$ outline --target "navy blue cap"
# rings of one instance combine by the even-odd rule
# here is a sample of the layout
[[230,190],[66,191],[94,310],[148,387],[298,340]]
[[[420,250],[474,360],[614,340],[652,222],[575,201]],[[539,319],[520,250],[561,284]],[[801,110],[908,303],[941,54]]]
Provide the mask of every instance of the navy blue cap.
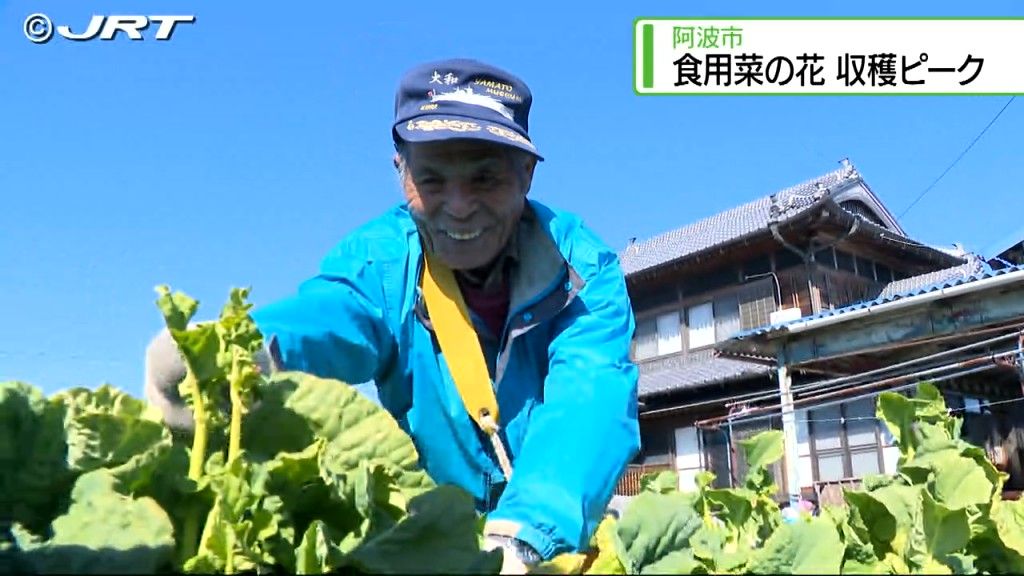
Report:
[[528,135],[528,118],[532,100],[531,92],[522,80],[506,71],[485,63],[469,59],[450,59],[421,64],[408,71],[403,77],[396,95],[393,137],[408,142],[422,142],[466,138],[486,140],[522,149],[543,160]]

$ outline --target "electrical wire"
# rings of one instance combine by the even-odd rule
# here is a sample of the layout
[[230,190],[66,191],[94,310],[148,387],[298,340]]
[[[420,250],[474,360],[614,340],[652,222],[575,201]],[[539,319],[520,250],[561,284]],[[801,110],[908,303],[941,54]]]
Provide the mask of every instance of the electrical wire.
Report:
[[[819,409],[841,404],[853,402],[861,399],[874,397],[885,391],[896,392],[917,387],[923,381],[932,383],[944,381],[963,376],[997,368],[995,363],[963,370],[940,377],[926,379],[881,390],[868,392],[863,394],[846,397],[813,405],[812,409]],[[710,425],[710,427],[719,427],[724,424],[734,426],[740,423],[747,423],[767,419],[784,417],[781,405],[767,412],[747,417],[739,413],[736,418],[727,418]],[[708,424],[701,425],[696,423],[699,427],[708,428]],[[813,401],[814,397],[803,400],[806,401]]]
[[[1024,331],[1018,331],[957,347],[944,351],[853,375],[805,384],[791,387],[791,394],[802,395],[811,391],[825,391],[825,389],[833,389],[840,385],[850,385],[869,380],[872,376],[877,376],[903,368],[908,368],[920,363],[941,358],[972,349],[996,343],[1013,338],[1020,338]],[[727,407],[741,403],[756,402],[778,398],[781,392],[776,389],[771,392],[766,392],[761,395],[749,398],[745,394],[742,402],[734,402],[726,403]]]
[[896,219],[900,219],[908,212],[958,163],[975,144],[999,118],[1011,103],[1015,100],[1015,96],[1011,96],[1006,103],[985,127],[943,172],[923,191],[918,196]]
[[[853,421],[880,420],[877,416],[858,416],[856,417],[832,418],[797,418],[796,422],[819,423],[833,423],[837,422],[842,423]],[[1024,402],[1024,397],[984,403],[979,403],[976,408],[980,409],[994,406],[1020,402]],[[950,414],[966,411],[968,407],[959,407],[955,408],[947,408],[947,413]],[[813,407],[812,410],[818,407]]]

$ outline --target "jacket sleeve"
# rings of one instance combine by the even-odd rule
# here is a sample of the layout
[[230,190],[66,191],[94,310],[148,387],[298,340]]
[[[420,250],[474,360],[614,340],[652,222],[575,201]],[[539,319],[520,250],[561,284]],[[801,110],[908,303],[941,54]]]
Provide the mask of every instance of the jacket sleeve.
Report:
[[533,410],[522,447],[514,464],[512,477],[495,510],[488,517],[485,531],[517,538],[531,545],[546,559],[563,552],[585,549],[603,515],[620,475],[639,449],[637,413],[638,369],[628,356],[635,323],[625,283],[616,255],[604,250],[598,268],[566,309],[556,317],[548,350],[549,370],[544,384],[543,403]]
[[337,379],[355,384],[374,379],[395,352],[394,338],[388,326],[379,266],[374,264],[365,242],[346,240],[339,244],[323,261],[318,275],[302,283],[295,294],[255,310],[252,316],[281,369],[304,371],[321,377]]

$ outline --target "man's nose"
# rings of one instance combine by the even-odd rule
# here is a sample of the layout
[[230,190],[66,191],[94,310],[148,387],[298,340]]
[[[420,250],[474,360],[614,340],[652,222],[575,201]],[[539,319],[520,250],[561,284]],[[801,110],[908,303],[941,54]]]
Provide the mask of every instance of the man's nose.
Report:
[[475,213],[477,206],[476,198],[471,188],[468,183],[460,182],[450,182],[445,197],[445,210],[449,216],[455,219],[462,220],[468,219]]

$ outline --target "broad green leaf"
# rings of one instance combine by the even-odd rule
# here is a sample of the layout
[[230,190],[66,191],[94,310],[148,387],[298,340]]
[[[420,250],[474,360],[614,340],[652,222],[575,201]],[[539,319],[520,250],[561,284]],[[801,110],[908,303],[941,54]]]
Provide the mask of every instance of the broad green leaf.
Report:
[[66,505],[75,477],[66,464],[67,446],[65,441],[64,422],[66,408],[62,403],[46,400],[40,390],[28,384],[19,382],[2,382],[0,386],[0,518],[8,518],[23,525],[32,532],[41,533]]
[[[879,540],[872,535],[860,512],[860,507],[852,505],[848,507],[837,507],[827,506],[822,509],[822,516],[831,520],[839,532],[845,547],[843,572],[858,573],[872,573],[885,570],[878,560],[885,554],[880,551],[889,549],[889,541],[879,542],[877,552],[875,542]],[[883,506],[881,512],[869,502],[866,507],[882,517],[892,517]],[[852,491],[846,491],[847,495],[858,492]],[[896,533],[894,528],[891,533]]]
[[94,391],[79,387],[54,396],[52,400],[63,402],[67,408],[65,419],[66,441],[68,446],[67,461],[70,469],[79,473],[91,471],[103,467],[114,467],[124,464],[159,444],[170,442],[170,432],[160,424],[145,418],[145,403],[105,384]]
[[933,423],[917,420],[916,423],[916,430],[918,441],[918,449],[921,450],[925,446],[932,444],[943,445],[953,440],[945,423],[946,422],[937,422]]
[[985,450],[979,447],[971,445],[963,440],[959,442],[962,448],[961,455],[972,460],[982,468],[988,480],[993,485],[993,499],[1001,495],[1005,481],[1009,476],[1005,473],[998,470],[989,458]]
[[330,448],[330,458],[322,463],[333,473],[344,473],[358,468],[360,462],[380,462],[396,470],[398,484],[410,497],[432,487],[433,483],[418,466],[418,454],[410,438],[387,412],[361,394],[353,387],[339,381],[293,372],[281,372],[272,377],[262,392],[263,400],[247,417],[242,446],[257,459],[271,458],[279,452],[296,452],[304,449],[317,437],[325,439]]
[[357,569],[371,572],[464,573],[485,570],[496,573],[501,565],[501,553],[489,554],[481,551],[476,526],[476,514],[471,495],[456,487],[444,485],[414,497],[409,503],[409,515],[391,529],[365,541],[350,553],[349,559]]
[[858,516],[869,531],[872,541],[879,543],[889,543],[895,538],[897,527],[897,520],[882,501],[875,498],[871,493],[859,491],[845,491],[844,496],[849,506],[857,512]]
[[618,535],[624,549],[624,557],[620,557],[628,573],[639,572],[646,566],[657,562],[672,552],[689,547],[689,540],[702,525],[702,520],[690,503],[682,494],[657,494],[648,492],[640,494],[633,499],[618,524]]
[[927,466],[920,466],[908,464],[899,465],[899,476],[906,484],[916,486],[928,484],[933,475],[933,469]]
[[745,548],[725,552],[717,558],[715,571],[708,573],[746,573],[748,570],[742,570],[749,561],[754,550],[749,548]]
[[704,523],[701,527],[689,540],[690,548],[693,550],[695,557],[710,562],[713,567],[717,558],[722,554],[727,538],[727,533],[726,528],[721,525],[716,523],[708,524]]
[[898,482],[898,477],[890,474],[871,474],[862,478],[862,489],[869,492]]
[[[397,475],[390,469],[378,462],[372,463],[363,461],[355,469],[343,474],[333,474],[329,472],[329,465],[323,464],[321,474],[325,476],[327,486],[340,498],[354,507],[354,511],[367,522],[359,528],[361,537],[370,538],[394,526],[404,515],[408,503],[397,484]],[[329,458],[332,447],[327,445],[324,457]]]
[[343,557],[341,553],[333,543],[333,539],[330,535],[330,527],[318,520],[311,523],[305,532],[301,542],[295,552],[297,574],[322,574],[330,572],[336,567],[343,564]]
[[716,476],[713,472],[702,470],[695,475],[695,484],[699,492],[711,486],[716,477]]
[[972,505],[980,505],[989,502],[992,498],[994,487],[987,478],[984,469],[971,459],[955,455],[948,455],[943,459],[932,462],[935,474],[930,484],[930,488],[938,502],[951,509],[962,509]]
[[[869,493],[871,497],[883,504],[895,520],[897,531],[902,527],[912,526],[921,506],[921,487],[914,487],[898,485],[891,485]],[[864,517],[865,523],[869,524],[872,520]]]
[[749,490],[739,489],[716,489],[706,491],[706,500],[712,504],[714,516],[725,522],[728,528],[738,530],[751,518],[756,500],[757,495]]
[[845,575],[860,575],[883,574],[888,574],[889,570],[885,564],[877,559],[873,559],[866,562],[858,560],[846,560],[843,565],[841,574]]
[[1020,555],[1024,555],[1024,501],[1000,501],[995,502],[991,510],[991,518],[997,528],[999,540],[1008,548]]
[[768,430],[738,442],[744,451],[745,459],[749,468],[766,468],[783,457],[784,451],[784,437],[782,431],[776,430]]
[[231,538],[232,527],[216,503],[206,518],[197,554],[184,562],[184,571],[191,573],[224,573],[228,555],[233,552],[234,544]]
[[966,511],[962,509],[952,509],[933,499],[929,493],[925,491],[922,495],[923,510],[922,519],[922,525],[927,541],[928,551],[934,557],[941,560],[946,556],[964,549],[971,537],[971,533],[967,518]]
[[653,563],[643,567],[640,574],[691,574],[704,572],[704,567],[702,563],[695,558],[692,549],[673,551],[664,557]]
[[110,574],[115,573],[154,573],[169,569],[174,547],[173,528],[166,512],[150,498],[134,499],[115,492],[116,479],[108,471],[102,469],[80,476],[72,492],[72,503],[67,512],[53,521],[53,536],[45,542],[26,551],[26,556],[38,573]]
[[343,501],[343,497],[334,489],[328,486],[321,476],[319,459],[325,443],[320,439],[301,452],[291,453],[282,452],[258,469],[253,478],[259,490],[278,497],[298,530],[305,531],[309,523],[319,518],[342,534],[359,526],[363,519],[356,516],[353,503]]
[[930,421],[944,421],[950,418],[948,414],[946,405],[941,392],[934,384],[927,382],[921,382],[917,387],[913,401],[917,407],[916,410],[918,418]]
[[915,415],[915,408],[910,399],[903,395],[895,392],[883,392],[878,397],[876,415],[887,427],[901,453],[905,457],[912,457],[915,446],[912,427]]
[[844,546],[834,525],[826,519],[817,517],[809,520],[783,525],[765,542],[764,547],[754,553],[746,569],[751,573],[762,574],[839,574],[844,551]]
[[[996,527],[1000,522],[999,517],[1006,512],[998,510],[1006,502],[997,501],[993,508],[993,518],[982,518],[978,523],[979,529],[969,543],[969,551],[976,559],[975,564],[980,573],[1001,573],[1024,574],[1024,556],[1017,549],[1024,544],[1019,531],[1022,529],[1020,518],[1012,519],[1003,517],[1002,522],[1010,522],[1008,524]],[[1020,511],[1014,511],[1015,516]]]
[[291,548],[281,536],[290,532],[281,530],[281,501],[270,497],[262,490],[266,487],[265,473],[259,473],[259,465],[246,461],[243,455],[222,466],[211,465],[210,485],[215,494],[214,504],[207,515],[197,557],[186,568],[196,572],[223,571],[245,571],[277,563],[286,566],[291,564],[285,555],[285,548]]
[[641,491],[659,493],[663,494],[677,492],[679,489],[679,481],[678,474],[672,470],[647,474],[642,477],[640,483],[641,487]]

